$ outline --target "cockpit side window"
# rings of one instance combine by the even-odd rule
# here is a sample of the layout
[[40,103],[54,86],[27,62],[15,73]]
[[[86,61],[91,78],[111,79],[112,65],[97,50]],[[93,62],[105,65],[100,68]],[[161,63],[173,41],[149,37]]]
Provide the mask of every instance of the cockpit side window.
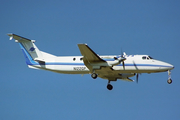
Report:
[[146,56],[143,56],[142,59],[145,60],[146,60]]
[[143,56],[142,58],[143,60],[147,60],[154,59],[152,57],[148,56]]

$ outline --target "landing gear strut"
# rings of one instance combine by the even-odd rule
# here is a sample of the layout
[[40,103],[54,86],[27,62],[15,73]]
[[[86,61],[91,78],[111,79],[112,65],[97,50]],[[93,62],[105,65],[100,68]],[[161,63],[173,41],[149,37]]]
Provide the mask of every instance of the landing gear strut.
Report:
[[113,88],[113,87],[110,83],[110,81],[108,81],[107,88],[108,90],[112,90]]
[[167,83],[170,84],[172,83],[171,74],[171,73],[168,69],[168,78]]

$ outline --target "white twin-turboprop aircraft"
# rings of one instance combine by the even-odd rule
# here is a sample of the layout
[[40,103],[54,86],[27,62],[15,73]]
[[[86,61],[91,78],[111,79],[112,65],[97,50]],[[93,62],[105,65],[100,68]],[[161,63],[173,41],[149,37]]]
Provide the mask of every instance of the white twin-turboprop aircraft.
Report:
[[26,62],[29,68],[48,70],[54,72],[68,74],[91,74],[92,79],[96,79],[98,77],[108,80],[107,89],[112,91],[113,87],[110,83],[112,81],[117,81],[117,79],[121,79],[127,81],[134,81],[128,77],[132,77],[136,75],[136,80],[138,83],[138,75],[142,73],[152,73],[163,72],[168,71],[168,75],[169,77],[167,81],[170,85],[172,82],[170,72],[174,67],[174,66],[168,63],[153,59],[153,58],[147,55],[127,55],[124,53],[120,55],[112,55],[100,56],[95,53],[87,44],[78,44],[79,49],[82,55],[83,56],[56,56],[39,50],[34,43],[35,41],[36,40],[32,40],[13,34],[8,34],[9,37],[10,35],[10,40],[15,39],[15,42],[18,42],[22,50],[26,60]]

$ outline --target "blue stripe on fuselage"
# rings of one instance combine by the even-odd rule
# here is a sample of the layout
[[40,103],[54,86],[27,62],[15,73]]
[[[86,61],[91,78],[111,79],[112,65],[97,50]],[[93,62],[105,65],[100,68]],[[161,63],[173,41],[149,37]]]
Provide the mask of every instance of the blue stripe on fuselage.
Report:
[[[134,66],[138,67],[142,66],[153,67],[172,67],[170,66],[160,65],[146,64],[126,64],[125,62],[125,66]],[[120,65],[116,65],[119,66],[123,66],[121,63]]]

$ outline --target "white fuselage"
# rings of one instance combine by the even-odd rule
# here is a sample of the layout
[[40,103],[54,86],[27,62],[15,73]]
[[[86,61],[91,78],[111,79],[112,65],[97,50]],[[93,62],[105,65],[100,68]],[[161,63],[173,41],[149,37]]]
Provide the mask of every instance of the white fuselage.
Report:
[[[122,64],[112,66],[114,72],[125,73],[149,73],[162,72],[173,69],[173,65],[157,60],[148,58],[150,57],[146,55],[125,55],[126,59],[124,62],[124,68]],[[69,74],[88,74],[90,73],[89,69],[85,66],[81,56],[77,56],[59,57],[54,56],[50,58],[46,58],[46,59],[45,63],[38,64],[40,63],[29,65],[29,67],[34,68],[49,70],[55,72]],[[106,63],[111,62],[115,60],[113,58],[117,56],[116,55],[112,56],[101,56],[99,57],[107,61],[108,62]],[[144,56],[144,60],[143,58]]]

